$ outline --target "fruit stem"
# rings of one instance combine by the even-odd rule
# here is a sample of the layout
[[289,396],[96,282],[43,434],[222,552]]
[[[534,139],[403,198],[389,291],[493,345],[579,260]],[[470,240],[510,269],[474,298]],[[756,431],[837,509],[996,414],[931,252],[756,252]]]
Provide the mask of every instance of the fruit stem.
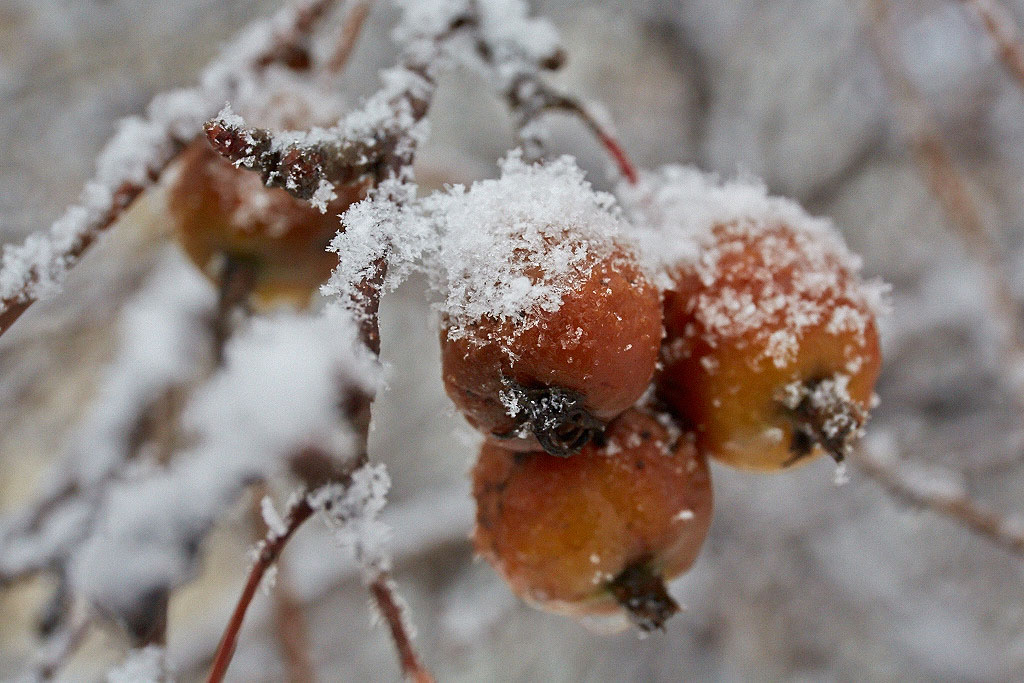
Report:
[[838,463],[843,462],[862,432],[867,413],[859,404],[851,399],[847,390],[848,378],[838,374],[825,378],[817,378],[787,385],[779,401],[787,412],[794,425],[794,430],[790,449],[793,455],[783,466],[788,466],[811,454],[815,446],[819,446]]
[[578,392],[558,386],[534,388],[527,388],[506,377],[505,401],[515,422],[514,429],[502,434],[494,434],[500,438],[511,438],[525,431],[532,432],[540,445],[548,454],[560,457],[569,457],[603,434],[605,425],[586,409],[584,396]]
[[626,612],[633,624],[643,632],[649,632],[657,629],[664,630],[664,624],[669,618],[680,610],[678,603],[668,594],[663,577],[652,568],[648,557],[641,561],[631,565],[618,575],[608,586],[609,590]]
[[223,365],[225,347],[233,331],[233,317],[237,310],[245,310],[249,298],[256,284],[257,268],[254,264],[225,253],[220,267],[218,296],[216,313],[213,323],[213,339],[214,361],[217,366]]

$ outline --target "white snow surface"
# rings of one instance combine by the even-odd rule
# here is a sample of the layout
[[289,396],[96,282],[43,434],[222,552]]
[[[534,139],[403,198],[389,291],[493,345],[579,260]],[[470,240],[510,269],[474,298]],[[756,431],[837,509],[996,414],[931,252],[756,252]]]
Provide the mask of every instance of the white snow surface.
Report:
[[375,391],[378,367],[358,340],[353,324],[343,313],[333,309],[320,317],[285,312],[269,319],[257,320],[227,345],[225,366],[197,391],[183,415],[183,427],[196,438],[196,446],[165,468],[141,467],[107,490],[92,535],[72,557],[70,581],[79,594],[113,614],[130,612],[148,593],[181,584],[192,574],[198,543],[248,483],[283,474],[288,458],[307,447],[316,447],[344,462],[358,451],[356,436],[337,408],[346,390]]
[[535,324],[537,312],[558,310],[565,295],[584,283],[596,261],[610,254],[627,239],[628,228],[612,195],[594,190],[572,158],[567,156],[545,163],[527,164],[518,152],[512,152],[501,164],[501,178],[475,182],[470,188],[459,185],[426,198],[422,205],[437,227],[439,243],[433,267],[444,297],[441,307],[453,338],[463,335],[466,327],[486,317],[500,321],[518,320],[523,328]]

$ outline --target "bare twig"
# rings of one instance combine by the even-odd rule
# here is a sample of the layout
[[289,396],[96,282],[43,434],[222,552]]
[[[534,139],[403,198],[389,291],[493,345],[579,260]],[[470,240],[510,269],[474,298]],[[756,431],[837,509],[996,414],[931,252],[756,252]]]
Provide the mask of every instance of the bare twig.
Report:
[[354,0],[346,15],[339,40],[331,57],[328,61],[326,67],[331,73],[339,73],[344,69],[357,42],[363,26],[370,13],[372,5],[372,0]]
[[[1000,248],[986,227],[975,199],[963,175],[957,166],[938,126],[926,102],[903,71],[886,30],[889,0],[871,0],[870,38],[884,76],[898,104],[898,114],[921,171],[932,192],[941,204],[951,225],[959,234],[982,269],[989,296],[987,300],[1000,329],[1003,360],[1008,368],[1019,368],[1024,362],[1024,335],[1018,320],[1016,299],[1000,255]],[[1013,371],[1007,375],[1015,379],[1013,388],[1019,402],[1024,406],[1024,386],[1021,382],[1020,373]]]
[[233,319],[237,311],[247,312],[248,308],[248,301],[256,282],[256,271],[254,266],[225,254],[222,266],[220,270],[217,307],[213,322],[212,338],[214,364],[219,367],[223,364],[225,349],[233,330]]
[[944,487],[929,487],[917,482],[864,448],[854,450],[850,457],[865,473],[882,485],[894,497],[916,507],[926,509],[948,518],[960,525],[985,537],[1018,555],[1024,555],[1024,524],[1014,524],[995,511],[975,501],[964,492]]
[[602,123],[581,102],[564,94],[557,92],[538,79],[531,78],[512,87],[507,95],[517,120],[517,127],[522,135],[544,112],[559,111],[575,116],[585,124],[608,154],[622,175],[629,184],[634,185],[638,182],[638,174],[635,166],[612,130]]
[[413,645],[413,637],[407,625],[403,607],[397,595],[390,575],[386,572],[380,572],[370,584],[369,588],[381,614],[387,623],[398,650],[401,669],[405,678],[416,683],[433,683],[434,679],[422,663]]
[[251,568],[241,595],[226,627],[217,649],[208,679],[208,683],[216,683],[223,679],[234,653],[239,632],[246,613],[265,573],[275,562],[290,538],[301,525],[313,515],[314,510],[304,495],[287,511],[285,519],[285,532],[279,535],[272,530],[268,532],[260,546],[256,560]]
[[101,162],[93,179],[87,183],[79,205],[70,207],[51,227],[47,235],[32,235],[24,244],[5,248],[0,275],[0,335],[7,331],[34,302],[58,289],[66,270],[74,266],[88,249],[148,187],[155,182],[189,139],[199,132],[201,124],[228,100],[247,72],[257,71],[279,59],[312,31],[318,20],[336,0],[306,0],[296,6],[283,9],[266,24],[277,28],[264,37],[259,29],[263,22],[255,22],[208,67],[201,86],[192,90],[160,95],[150,105],[148,119],[131,119],[100,155]]
[[[285,668],[285,679],[292,683],[309,683],[315,680],[315,672],[310,656],[310,646],[307,622],[301,601],[297,597],[289,583],[287,568],[280,557],[277,562],[277,570],[273,590],[273,601],[272,618]],[[251,514],[256,528],[260,530],[260,538],[264,538],[272,532],[267,525],[262,512],[262,502],[268,491],[266,483],[255,486]]]
[[73,618],[72,622],[56,633],[50,638],[50,642],[42,649],[41,660],[37,669],[37,675],[40,680],[51,680],[75,653],[81,645],[91,626],[93,617],[89,611],[81,611]]
[[310,683],[315,680],[315,670],[310,655],[310,641],[307,622],[302,603],[296,596],[288,583],[288,573],[279,560],[274,592],[273,619],[285,666],[285,678],[291,683]]
[[960,0],[963,4],[968,6],[977,13],[982,22],[985,29],[995,44],[998,57],[1010,74],[1017,82],[1020,87],[1024,88],[1024,48],[1019,41],[1019,30],[1009,13],[995,0]]

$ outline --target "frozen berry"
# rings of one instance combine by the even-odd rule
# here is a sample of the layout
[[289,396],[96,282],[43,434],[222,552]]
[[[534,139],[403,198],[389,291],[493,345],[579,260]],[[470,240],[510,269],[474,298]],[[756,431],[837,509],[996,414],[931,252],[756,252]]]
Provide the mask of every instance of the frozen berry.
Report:
[[506,579],[517,594],[541,609],[579,617],[626,614],[641,630],[659,628],[679,608],[665,590],[665,581],[685,572],[693,565],[709,529],[712,511],[712,490],[707,464],[688,436],[672,435],[655,417],[632,409],[610,423],[601,444],[591,443],[570,459],[552,458],[541,452],[517,452],[486,442],[474,471],[474,495],[477,503],[476,548]]
[[714,226],[699,243],[699,257],[671,271],[675,286],[665,296],[666,339],[663,351],[664,368],[658,379],[659,392],[696,433],[699,446],[715,458],[738,467],[767,470],[789,466],[825,451],[841,461],[863,429],[882,362],[871,289],[858,279],[858,264],[831,229],[798,229],[779,222],[737,221]]
[[655,369],[662,334],[661,305],[658,291],[624,251],[614,251],[591,264],[589,276],[575,289],[565,294],[558,310],[540,312],[531,326],[485,317],[466,326],[454,339],[447,328],[442,334],[442,357],[444,384],[449,395],[471,423],[494,440],[503,440],[510,449],[529,450],[539,447],[555,455],[567,455],[579,449],[610,420],[632,406],[647,388]]
[[342,225],[338,217],[353,202],[363,198],[363,187],[337,188],[338,197],[329,203],[325,213],[279,189],[265,187],[257,174],[236,168],[215,152],[205,140],[196,140],[183,152],[177,172],[169,190],[169,207],[178,239],[191,260],[205,273],[217,282],[223,277],[226,269],[243,267],[251,272],[253,295],[258,303],[269,304],[282,301],[304,306],[337,264],[337,256],[325,250]]

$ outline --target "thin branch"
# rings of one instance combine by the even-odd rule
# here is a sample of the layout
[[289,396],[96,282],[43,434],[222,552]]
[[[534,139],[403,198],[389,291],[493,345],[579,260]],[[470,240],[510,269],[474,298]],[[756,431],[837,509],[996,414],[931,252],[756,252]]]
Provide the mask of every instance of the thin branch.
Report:
[[355,0],[348,12],[344,21],[341,35],[333,53],[326,66],[327,71],[335,74],[340,73],[348,62],[360,35],[365,22],[369,15],[372,7],[372,0]]
[[946,517],[966,528],[983,536],[1018,555],[1024,555],[1024,524],[1014,524],[995,511],[975,501],[964,492],[945,487],[930,487],[916,481],[880,458],[869,453],[865,447],[852,452],[851,458],[868,475],[879,483],[896,498],[906,503]]
[[270,49],[255,59],[256,68],[264,68],[275,63],[283,64],[294,70],[301,71],[310,68],[312,62],[307,45],[310,35],[317,24],[336,2],[336,0],[310,0],[295,8],[293,20],[286,23],[274,33],[275,39]]
[[[122,182],[112,193],[105,209],[83,225],[77,227],[70,241],[56,257],[62,263],[57,267],[69,268],[74,266],[100,235],[109,228],[142,193],[148,185],[156,181],[166,166],[182,149],[183,145],[177,141],[169,141],[171,151],[154,166],[147,170],[147,185],[129,181]],[[53,265],[54,257],[47,256],[48,263],[34,263],[23,273],[18,289],[0,299],[0,335],[6,332],[40,296],[31,290],[44,278],[43,271]],[[62,220],[73,219],[79,207],[68,209]],[[8,267],[8,256],[12,251],[5,249],[2,267]],[[51,229],[51,237],[56,239],[59,220]],[[27,251],[30,243],[26,242],[22,247]],[[11,289],[5,286],[4,291]]]
[[256,283],[256,267],[250,263],[242,261],[225,254],[220,272],[217,306],[213,322],[212,338],[214,363],[218,367],[223,365],[225,349],[233,331],[233,325],[236,312],[247,313],[249,299]]
[[961,0],[962,3],[968,6],[977,13],[985,29],[995,44],[997,54],[1010,74],[1017,82],[1020,87],[1024,88],[1024,47],[1019,41],[1020,31],[1010,15],[996,0]]
[[[927,103],[905,74],[886,31],[886,23],[889,9],[888,0],[871,0],[870,29],[869,35],[883,74],[897,102],[899,118],[913,150],[915,159],[931,191],[941,204],[952,227],[959,233],[982,270],[989,294],[988,300],[994,319],[1000,327],[1003,362],[1007,367],[1016,368],[1024,364],[1024,335],[1018,320],[1018,308],[1009,277],[1000,256],[1001,250],[985,225],[980,211],[966,180],[957,166]],[[1024,406],[1024,386],[1017,380],[1014,390],[1019,402]],[[1015,370],[1007,376],[1020,377]]]
[[77,263],[88,249],[149,186],[153,184],[190,139],[200,131],[200,127],[233,93],[245,76],[258,71],[277,60],[285,49],[308,36],[319,19],[336,0],[307,0],[297,6],[284,9],[268,21],[253,22],[205,71],[202,86],[190,90],[161,94],[150,103],[147,119],[128,119],[100,155],[96,174],[85,186],[79,204],[68,208],[60,219],[54,222],[46,234],[33,234],[21,245],[12,245],[4,248],[0,278],[0,335],[7,331],[33,303],[59,289],[66,271]]
[[518,101],[518,97],[512,96],[513,110],[522,109],[519,126],[520,131],[546,111],[561,111],[576,116],[585,124],[608,154],[628,183],[634,186],[638,181],[638,174],[635,166],[612,130],[601,122],[578,100],[552,90],[547,86],[538,82],[530,88],[531,96],[536,102],[530,107]]
[[73,619],[71,623],[53,635],[42,649],[41,654],[41,660],[37,668],[37,677],[41,680],[52,680],[83,643],[92,624],[93,616],[89,611],[80,611]]
[[233,656],[237,643],[238,636],[246,613],[265,573],[274,563],[295,531],[314,514],[314,509],[304,495],[287,511],[285,522],[285,532],[279,535],[272,530],[268,531],[259,547],[258,555],[252,566],[240,597],[226,627],[217,649],[208,679],[208,683],[216,683],[222,681]]
[[[273,590],[273,601],[272,618],[285,669],[285,679],[293,683],[309,683],[315,679],[315,671],[310,656],[310,645],[307,622],[302,603],[297,597],[288,581],[288,573],[283,561],[280,557],[277,562],[277,569]],[[264,538],[272,532],[263,516],[262,507],[264,498],[268,495],[268,486],[264,483],[254,487],[251,514],[257,529],[261,530],[260,536]]]
[[310,654],[310,641],[307,622],[302,603],[296,596],[288,582],[288,573],[279,560],[274,591],[273,610],[273,619],[285,666],[285,679],[292,683],[309,683],[315,680],[315,669]]
[[370,584],[369,589],[383,617],[387,623],[399,653],[400,665],[405,679],[417,683],[434,683],[434,678],[424,666],[413,644],[413,636],[407,625],[403,607],[393,585],[393,581],[387,572],[380,572]]

